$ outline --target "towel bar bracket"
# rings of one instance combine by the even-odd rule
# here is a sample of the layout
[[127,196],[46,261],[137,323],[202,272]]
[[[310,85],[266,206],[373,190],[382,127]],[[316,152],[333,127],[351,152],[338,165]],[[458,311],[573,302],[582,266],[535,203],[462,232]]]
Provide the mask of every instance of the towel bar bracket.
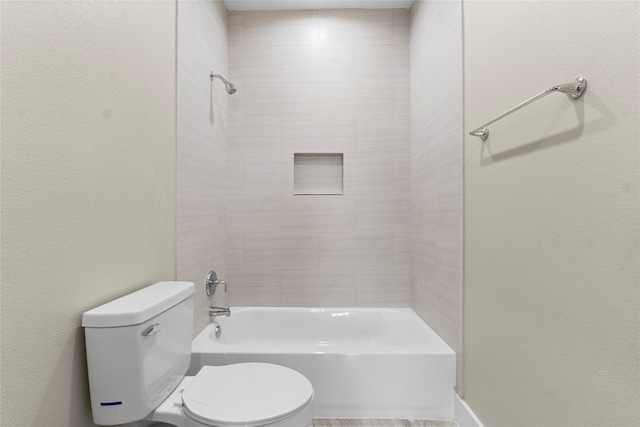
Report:
[[487,140],[489,135],[489,128],[485,126],[481,129],[470,132],[471,135],[480,137],[483,141]]
[[569,94],[573,99],[578,99],[583,95],[586,90],[587,86],[587,80],[583,77],[576,77],[571,83],[563,85],[558,85],[558,91]]

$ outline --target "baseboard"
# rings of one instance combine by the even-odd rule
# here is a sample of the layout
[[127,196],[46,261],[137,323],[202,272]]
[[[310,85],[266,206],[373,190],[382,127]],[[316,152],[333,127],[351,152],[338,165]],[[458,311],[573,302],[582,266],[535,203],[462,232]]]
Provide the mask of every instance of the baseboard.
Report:
[[470,408],[464,400],[462,400],[456,393],[455,398],[455,420],[459,427],[484,427],[483,425]]

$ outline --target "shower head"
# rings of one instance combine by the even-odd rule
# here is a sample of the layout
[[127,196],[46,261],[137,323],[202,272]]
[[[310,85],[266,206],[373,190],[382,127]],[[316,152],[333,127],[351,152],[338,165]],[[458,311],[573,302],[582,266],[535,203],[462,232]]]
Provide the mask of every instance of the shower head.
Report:
[[225,83],[226,90],[230,95],[235,93],[236,91],[236,87],[231,83],[227,81]]
[[225,79],[225,78],[218,74],[214,74],[213,72],[210,72],[210,78],[212,82],[215,77],[219,78],[224,84],[227,92],[227,93],[231,95],[235,93],[236,91],[236,86],[231,83]]

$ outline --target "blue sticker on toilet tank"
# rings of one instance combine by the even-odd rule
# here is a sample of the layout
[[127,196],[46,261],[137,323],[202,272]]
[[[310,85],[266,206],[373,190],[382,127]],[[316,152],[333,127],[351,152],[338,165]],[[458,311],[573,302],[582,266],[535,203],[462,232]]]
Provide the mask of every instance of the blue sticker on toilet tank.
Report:
[[113,402],[102,402],[101,401],[100,406],[115,406],[122,405],[122,401],[115,401]]

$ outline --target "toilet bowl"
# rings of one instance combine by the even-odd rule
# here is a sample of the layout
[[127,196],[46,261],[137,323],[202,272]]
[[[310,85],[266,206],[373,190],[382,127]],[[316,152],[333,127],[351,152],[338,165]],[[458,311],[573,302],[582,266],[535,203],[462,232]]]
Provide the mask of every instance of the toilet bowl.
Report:
[[193,320],[193,282],[160,282],[84,313],[83,324],[85,331],[91,400],[94,423],[101,425],[123,425],[127,427],[173,426],[178,427],[305,427],[311,424],[314,414],[314,392],[310,381],[297,371],[278,365],[263,363],[243,363],[220,366],[205,366],[194,376],[185,376],[191,357],[191,327]]

